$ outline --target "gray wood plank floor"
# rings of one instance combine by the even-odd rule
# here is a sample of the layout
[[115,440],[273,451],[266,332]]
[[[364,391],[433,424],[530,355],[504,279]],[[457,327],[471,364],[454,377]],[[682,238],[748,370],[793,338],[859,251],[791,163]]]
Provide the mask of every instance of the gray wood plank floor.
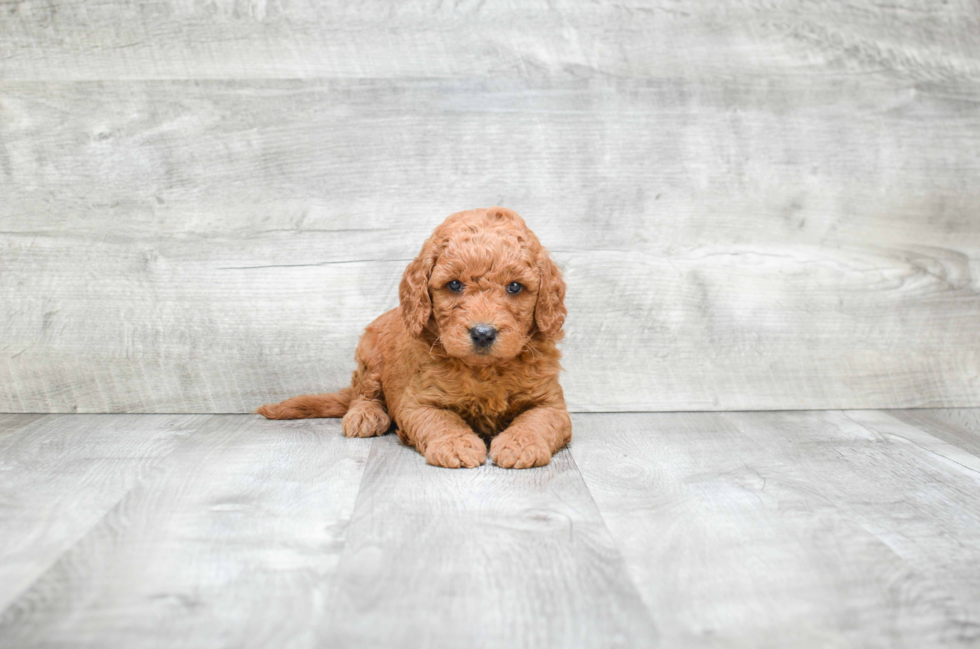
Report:
[[432,468],[393,436],[357,441],[341,437],[338,421],[271,422],[243,415],[0,415],[0,647],[268,646],[709,647],[907,647],[980,646],[980,410],[942,410],[575,414],[575,439],[547,468],[513,472],[489,465],[468,472]]

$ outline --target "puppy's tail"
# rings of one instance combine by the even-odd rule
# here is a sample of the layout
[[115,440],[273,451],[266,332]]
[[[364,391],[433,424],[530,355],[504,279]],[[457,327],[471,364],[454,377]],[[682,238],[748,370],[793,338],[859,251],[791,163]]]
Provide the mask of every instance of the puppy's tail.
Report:
[[348,387],[334,393],[304,395],[291,398],[277,404],[267,404],[259,408],[255,412],[269,419],[294,419],[342,417],[347,411],[353,396],[351,388]]

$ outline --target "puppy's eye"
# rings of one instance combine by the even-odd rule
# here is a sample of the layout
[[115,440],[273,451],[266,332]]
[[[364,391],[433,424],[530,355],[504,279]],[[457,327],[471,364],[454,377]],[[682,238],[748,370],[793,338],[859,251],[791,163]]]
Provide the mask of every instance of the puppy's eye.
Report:
[[523,285],[517,282],[513,282],[508,285],[506,289],[508,293],[512,295],[516,295],[520,293],[523,289]]
[[463,288],[463,284],[458,280],[452,280],[445,285],[451,291],[456,293],[461,292]]

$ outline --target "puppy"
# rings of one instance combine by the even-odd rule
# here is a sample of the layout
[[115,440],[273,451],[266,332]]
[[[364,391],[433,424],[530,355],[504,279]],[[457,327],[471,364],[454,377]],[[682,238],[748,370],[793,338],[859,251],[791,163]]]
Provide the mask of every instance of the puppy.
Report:
[[367,437],[385,434],[394,422],[401,441],[415,447],[431,465],[454,468],[479,466],[486,460],[488,439],[493,460],[503,468],[541,467],[571,439],[571,424],[558,379],[560,354],[555,343],[563,336],[565,285],[559,269],[519,215],[506,208],[494,207],[454,213],[426,240],[419,255],[409,264],[399,285],[400,306],[378,317],[364,332],[354,353],[357,364],[350,386],[336,393],[300,396],[256,410],[268,419],[343,417],[342,428],[347,437]]

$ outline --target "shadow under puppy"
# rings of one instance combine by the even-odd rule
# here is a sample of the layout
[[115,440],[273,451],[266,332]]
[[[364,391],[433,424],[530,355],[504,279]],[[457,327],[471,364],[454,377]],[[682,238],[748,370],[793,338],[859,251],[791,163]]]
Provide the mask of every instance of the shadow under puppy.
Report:
[[300,396],[256,410],[270,420],[343,416],[342,427],[347,437],[367,437],[385,434],[394,420],[400,440],[421,452],[430,464],[446,467],[476,467],[486,460],[488,439],[493,460],[503,468],[523,468],[545,465],[571,438],[571,424],[558,379],[560,354],[555,343],[563,336],[565,285],[559,269],[519,215],[506,208],[496,207],[454,213],[426,240],[418,257],[408,265],[400,284],[400,305],[368,325],[354,353],[357,364],[350,386],[336,393]]

